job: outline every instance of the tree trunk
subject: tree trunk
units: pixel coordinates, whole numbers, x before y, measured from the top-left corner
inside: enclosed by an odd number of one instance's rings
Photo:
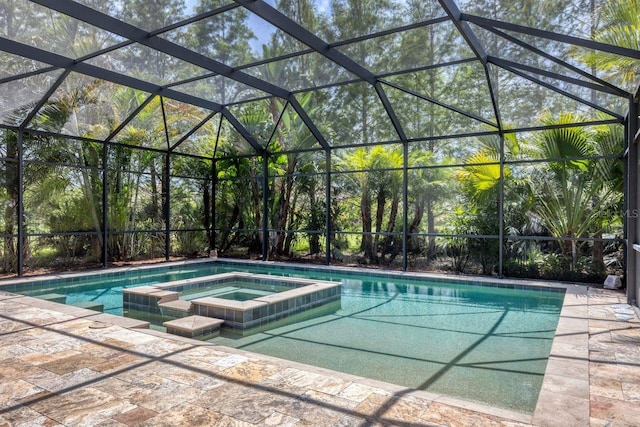
[[[134,196],[133,205],[128,219],[129,223],[126,229],[132,231],[136,229],[136,213],[138,208],[139,196],[140,181],[141,177],[141,170],[136,177],[135,189]],[[133,257],[138,255],[135,245],[135,239],[130,234],[129,240],[125,247],[129,247],[128,252],[128,256]]]
[[[213,250],[213,246],[211,244],[212,237],[211,216],[211,197],[209,189],[208,181],[205,181],[203,187],[203,220],[203,224],[209,244],[209,250]]]
[[[434,197],[430,192],[426,192],[425,199],[427,219],[427,232],[431,234],[435,232],[435,222],[433,208]],[[436,242],[434,236],[428,236],[427,260],[429,261],[435,258],[436,252]],[[429,136],[433,136],[436,122],[435,104],[429,103],[429,118],[430,122],[429,131]],[[434,61],[434,49],[435,32],[434,26],[429,26],[429,32],[430,44],[429,55],[430,61]],[[430,79],[429,84],[431,95],[435,97],[436,83],[436,70],[432,69],[430,72]],[[435,142],[431,141],[428,144],[429,151],[433,153],[435,149]]]
[[[299,193],[295,192],[290,203],[290,212],[288,216],[289,218],[289,224],[288,222],[287,230],[297,229],[297,227],[295,223],[296,219],[294,214],[296,207]],[[295,236],[295,232],[289,231],[285,233],[286,237],[284,242],[283,253],[285,255],[292,255],[291,247]],[[291,196],[288,197],[291,198]]]
[[[98,169],[93,168],[89,170],[83,167],[80,170],[83,182],[82,185],[82,190],[85,201],[89,209],[94,231],[101,231],[101,220],[98,215],[98,209],[96,208],[95,191],[101,180]],[[98,236],[91,235],[91,252],[94,259],[99,259],[102,245],[102,233],[98,233]],[[97,159],[94,152],[87,153],[84,148],[80,159],[83,166],[89,166],[96,161],[97,164]],[[91,161],[87,162],[87,156],[91,156]]]
[[[4,240],[4,247],[3,270],[6,272],[13,272],[17,271],[17,240],[12,236],[15,231],[19,199],[19,183],[18,162],[6,162],[6,184],[9,195],[10,201],[5,209],[4,216],[5,229],[4,234],[11,235]],[[7,132],[6,142],[7,158],[17,159],[18,153],[17,135]]]
[[[431,234],[436,232],[435,227],[435,220],[432,205],[433,207],[433,203],[431,195],[427,194],[426,199],[427,221],[427,231]],[[436,245],[435,236],[428,236],[428,248],[427,255],[429,260],[435,259],[436,253]]]
[[[234,224],[238,221],[239,216],[240,212],[240,209],[237,203],[234,206],[231,217],[229,220],[226,228],[227,228],[220,240],[220,253],[223,253],[230,248],[231,244],[226,242],[230,234]]]
[[[323,227],[318,220],[317,222],[317,214],[318,210],[316,192],[316,186],[311,184],[309,191],[309,197],[311,210],[310,214],[312,219],[309,222],[312,230],[319,230]],[[309,240],[310,254],[319,254],[321,249],[320,246],[320,235],[315,233],[309,235]]]
[[[384,211],[386,203],[386,190],[380,185],[377,196],[376,216],[375,223],[375,227],[376,233],[373,240],[373,248],[372,252],[374,257],[370,261],[378,265],[379,259],[378,255],[379,251],[379,234],[382,230],[382,224],[384,215]]]
[[[257,235],[254,237],[254,241],[250,243],[250,248],[256,248],[261,247],[262,239],[268,239],[269,236],[263,236],[262,230],[263,226],[263,221],[267,221],[267,218],[262,218],[261,210],[262,204],[262,200],[258,186],[257,181],[257,176],[255,172],[256,171],[252,171],[251,187],[251,191],[253,204],[254,213],[256,220],[256,224],[258,231]],[[266,191],[266,188],[263,188],[263,191]]]
[[[360,206],[363,232],[362,238],[361,249],[364,253],[364,257],[369,260],[373,260],[373,247],[371,233],[372,228],[371,207],[371,197],[367,186],[363,186]]]
[[[287,236],[286,229],[291,209],[291,205],[290,201],[293,188],[294,181],[291,175],[295,171],[296,161],[288,156],[287,176],[284,179],[284,183],[281,189],[279,203],[279,216],[277,228],[277,238],[276,242],[275,253],[279,255],[283,255],[288,254],[288,251],[285,247],[285,237]]]
[[[398,253],[397,247],[396,249],[393,244],[397,239],[393,236],[389,235],[384,238],[382,250],[382,259],[385,264],[390,264]],[[389,219],[389,223],[387,229],[387,233],[393,233],[395,229],[395,225],[397,218],[399,207],[400,198],[398,192],[395,192],[392,200],[390,210]],[[385,259],[385,254],[390,254],[389,259]]]
[[[150,170],[150,178],[152,206],[153,229],[157,229],[162,225],[161,218],[160,198],[158,190],[156,169],[155,160],[152,160]],[[155,233],[154,232],[150,245],[150,257],[155,259],[156,251],[156,244],[161,244],[160,238],[162,237]]]
[[[162,161],[161,174],[160,180],[161,186],[161,194],[162,200],[161,209],[161,223],[163,227],[170,227],[170,224],[166,224],[168,217],[170,206],[170,179],[169,175],[170,171],[167,170],[167,166],[168,166],[166,161]],[[161,245],[161,253],[166,256],[170,255],[166,253],[165,239],[170,238],[165,233],[161,233],[161,237],[160,241]]]
[[[418,198],[415,204],[415,215],[411,223],[408,228],[408,233],[411,234],[417,233],[425,211],[425,203],[423,197],[418,197]],[[419,241],[418,237],[412,235],[409,240],[409,250],[413,252],[417,252],[420,248]]]

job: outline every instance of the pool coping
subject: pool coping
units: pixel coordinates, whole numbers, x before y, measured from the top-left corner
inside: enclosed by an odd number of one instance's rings
[[[534,414],[526,414],[454,397],[410,388],[315,366],[245,351],[225,346],[218,346],[227,352],[237,354],[249,354],[253,357],[268,360],[275,360],[313,372],[318,372],[380,388],[394,394],[414,396],[478,412],[510,419],[519,422],[543,426],[566,425],[589,425],[589,348],[588,285],[584,284],[561,283],[514,279],[500,279],[493,277],[471,277],[419,272],[384,271],[353,267],[306,265],[279,262],[226,259],[199,259],[132,267],[120,267],[109,270],[110,275],[133,270],[157,268],[205,263],[245,264],[298,270],[335,271],[346,275],[363,274],[393,278],[414,277],[427,278],[439,283],[458,283],[462,284],[479,283],[486,286],[565,291],[565,296]],[[89,310],[16,294],[16,297],[36,300],[34,305],[81,317],[90,317],[97,321],[114,324],[146,333],[157,334],[173,339],[180,339],[176,336],[147,329],[141,324],[129,324],[118,319],[130,320],[119,316],[93,312]],[[0,292],[8,285],[27,282],[105,274],[105,269],[96,272],[47,275],[0,281]]]

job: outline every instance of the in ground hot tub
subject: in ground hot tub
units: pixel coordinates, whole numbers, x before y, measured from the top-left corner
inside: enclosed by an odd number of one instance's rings
[[[308,279],[273,276],[238,272],[220,274],[123,290],[123,305],[125,315],[138,318],[143,317],[160,320],[174,319],[194,315],[224,320],[222,330],[243,335],[264,330],[282,323],[281,321],[292,316],[324,308],[318,315],[337,311],[340,307],[341,283]]]

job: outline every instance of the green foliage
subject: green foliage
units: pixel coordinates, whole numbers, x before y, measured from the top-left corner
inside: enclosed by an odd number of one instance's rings
[[[186,45],[200,53],[216,59],[223,63],[237,65],[247,63],[251,58],[251,50],[249,42],[254,36],[247,23],[248,12],[242,8],[238,8],[233,11],[225,14],[223,18],[206,19],[198,22],[191,26],[186,36]],[[199,0],[195,9],[195,13],[202,13],[226,5],[228,1],[218,0]],[[224,96],[230,96],[225,93],[222,82],[219,88]]]
[[[441,249],[445,255],[451,258],[452,269],[457,272],[468,272],[468,264],[475,263],[481,266],[481,274],[490,275],[497,269],[499,241],[494,238],[471,237],[475,235],[498,235],[498,228],[495,212],[487,209],[469,208],[458,207],[453,213],[444,232],[453,236],[442,238]]]
[[[566,282],[594,283],[598,284],[602,284],[607,275],[606,271],[599,269],[590,257],[585,256],[578,259],[574,268],[572,258],[555,253],[540,253],[532,260],[524,262],[511,259],[507,259],[504,263],[503,268],[505,277],[518,278],[539,278],[545,280],[550,280]]]
[[[470,49],[450,22],[425,25],[332,47],[379,76],[381,91],[364,82],[331,85],[354,78],[321,55],[300,53],[300,43],[284,31],[276,31],[258,40],[250,27],[250,13],[241,6],[163,33],[158,36],[280,87],[288,89],[334,148],[329,166],[323,149],[292,104],[219,75],[207,75],[188,63],[137,44],[110,50],[107,55],[83,59],[96,66],[119,71],[161,87],[184,78],[190,80],[168,88],[223,104],[266,151],[267,177],[263,177],[263,159],[228,119],[218,114],[178,147],[170,146],[211,112],[156,96],[111,140],[127,146],[94,144],[41,135],[26,135],[24,197],[29,233],[63,233],[98,232],[92,237],[68,236],[39,239],[29,253],[48,261],[102,258],[103,190],[107,198],[108,256],[115,261],[165,255],[165,229],[172,228],[172,254],[193,256],[214,245],[226,254],[259,251],[267,237],[274,257],[321,253],[329,205],[333,246],[364,263],[390,265],[398,253],[404,228],[410,232],[409,251],[417,258],[448,263],[455,271],[494,274],[497,268],[498,240],[476,237],[499,234],[498,213],[503,200],[504,232],[513,236],[585,239],[621,229],[623,166],[614,156],[623,152],[623,126],[568,126],[585,120],[576,112],[561,114],[540,95],[547,89],[515,84],[493,65],[488,69],[501,105],[523,123],[555,126],[547,131],[485,137],[438,139],[445,135],[497,129],[468,116],[478,115],[494,120],[484,69]],[[72,73],[56,90],[27,127],[102,140],[116,130],[150,94]],[[439,2],[372,0],[338,0],[325,3],[306,0],[277,0],[276,8],[330,43],[443,16]],[[121,41],[63,15],[7,1],[0,5],[0,25],[7,39],[30,38],[41,47],[77,59]],[[508,247],[507,274],[563,279],[597,276],[598,259],[589,243],[532,241]],[[548,30],[561,28],[572,10],[585,2],[480,0],[466,4],[464,12]],[[186,18],[184,0],[134,1],[127,2],[87,0],[86,4],[150,32]],[[592,39],[638,50],[638,0],[601,1]],[[17,139],[15,133],[2,133],[4,163],[0,191],[3,233],[13,236],[17,233]],[[25,101],[2,116],[3,123],[18,126],[55,80],[56,72],[24,78],[26,90],[15,96],[8,82],[2,84],[2,99],[23,96]],[[603,52],[574,51],[576,56],[608,78],[617,78],[629,85],[638,81],[638,62]],[[547,61],[502,38],[482,31],[489,54],[544,68]],[[402,171],[405,160],[401,138],[389,121],[383,90],[409,138],[407,182]],[[35,71],[40,65],[10,55],[0,66],[3,77]],[[196,15],[230,4],[223,0],[200,0],[191,4]],[[7,259],[15,255],[16,239],[8,238],[3,249]],[[245,64],[288,54],[286,59],[245,68]],[[326,200],[326,166],[332,167],[330,200]],[[537,38],[536,47],[553,53],[551,41]],[[46,19],[47,24],[36,33],[27,23]],[[215,165],[179,153],[215,157]],[[169,162],[157,150],[173,149]],[[535,163],[512,165],[508,161],[525,159]],[[439,233],[461,235],[442,239],[433,237]],[[439,61],[456,63],[444,67],[434,67]],[[595,162],[590,156],[609,156]]]
[[[487,151],[480,151],[465,160],[465,167],[456,172],[455,176],[471,194],[471,201],[480,205],[495,204],[497,199],[497,192],[503,170],[503,166],[496,162],[500,160]],[[504,167],[504,177],[508,179],[509,173],[509,169]]]
[[[588,161],[581,159],[592,154],[592,135],[589,129],[582,127],[557,127],[535,134],[537,135],[534,139],[534,143],[537,148],[539,157],[549,159],[563,159],[562,161],[556,162],[551,162],[550,167],[557,173],[563,173],[570,168],[574,168],[584,172],[587,168]],[[556,118],[552,117],[548,112],[543,115],[541,120],[545,125],[552,126],[564,125],[569,126],[584,120],[572,113],[567,113],[561,114]]]
[[[582,127],[561,128],[542,131],[536,140],[545,156],[558,160],[549,163],[549,170],[538,170],[529,180],[529,190],[534,200],[533,211],[541,220],[552,236],[574,238],[587,237],[600,234],[611,217],[605,217],[605,213],[610,213],[609,206],[616,205],[618,197],[615,191],[617,178],[610,173],[615,171],[615,165],[610,163],[602,165],[597,161],[580,159],[600,150],[609,143],[611,149],[611,136],[604,135],[605,129],[601,128],[599,134]],[[583,243],[574,240],[566,241],[561,245],[563,255],[570,255],[572,260],[571,269],[576,270],[578,261],[579,248]],[[562,124],[575,119],[567,115],[561,115],[557,121],[547,120],[547,124]]]
[[[592,39],[596,41],[640,51],[640,0],[608,0],[600,3],[595,13],[599,23],[598,27],[592,35]],[[574,49],[574,56],[588,65],[605,73],[606,77],[610,79],[618,80],[623,87],[634,90],[640,76],[640,61],[637,59],[619,56],[610,52]]]

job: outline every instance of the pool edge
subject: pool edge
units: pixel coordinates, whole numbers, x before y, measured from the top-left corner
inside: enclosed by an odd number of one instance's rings
[[[589,284],[568,284],[516,279],[499,279],[492,277],[460,276],[434,273],[390,271],[336,266],[304,265],[282,262],[223,259],[198,259],[150,265],[121,267],[112,269],[58,274],[0,280],[0,292],[13,293],[2,289],[5,285],[22,282],[131,271],[165,267],[207,263],[245,264],[260,266],[275,266],[300,270],[334,271],[342,273],[378,275],[400,278],[409,276],[433,279],[443,283],[475,283],[489,284],[498,281],[506,287],[528,286],[547,290],[564,289],[565,296],[539,396],[533,414],[521,413],[476,402],[409,388],[301,363],[236,349],[225,346],[219,346],[230,353],[249,354],[254,358],[279,361],[290,365],[303,367],[306,371],[327,373],[338,378],[348,378],[361,384],[367,384],[405,395],[420,396],[429,400],[529,424],[540,425],[581,425],[589,422],[589,401],[588,304],[587,297]],[[47,302],[46,308],[58,307],[57,311],[82,317],[97,316],[101,314],[58,303]],[[162,334],[166,338],[175,340],[179,337],[161,332],[143,329],[135,329],[141,333]],[[25,295],[13,294],[17,297],[33,299]],[[82,316],[78,310],[91,313]],[[32,305],[42,306],[42,301]],[[131,328],[117,323],[116,325]]]
[[[588,298],[589,285],[563,285],[566,290],[562,308],[548,361],[533,417],[533,424],[543,426],[563,425],[568,426],[589,425],[590,415],[589,341],[589,321]]]

